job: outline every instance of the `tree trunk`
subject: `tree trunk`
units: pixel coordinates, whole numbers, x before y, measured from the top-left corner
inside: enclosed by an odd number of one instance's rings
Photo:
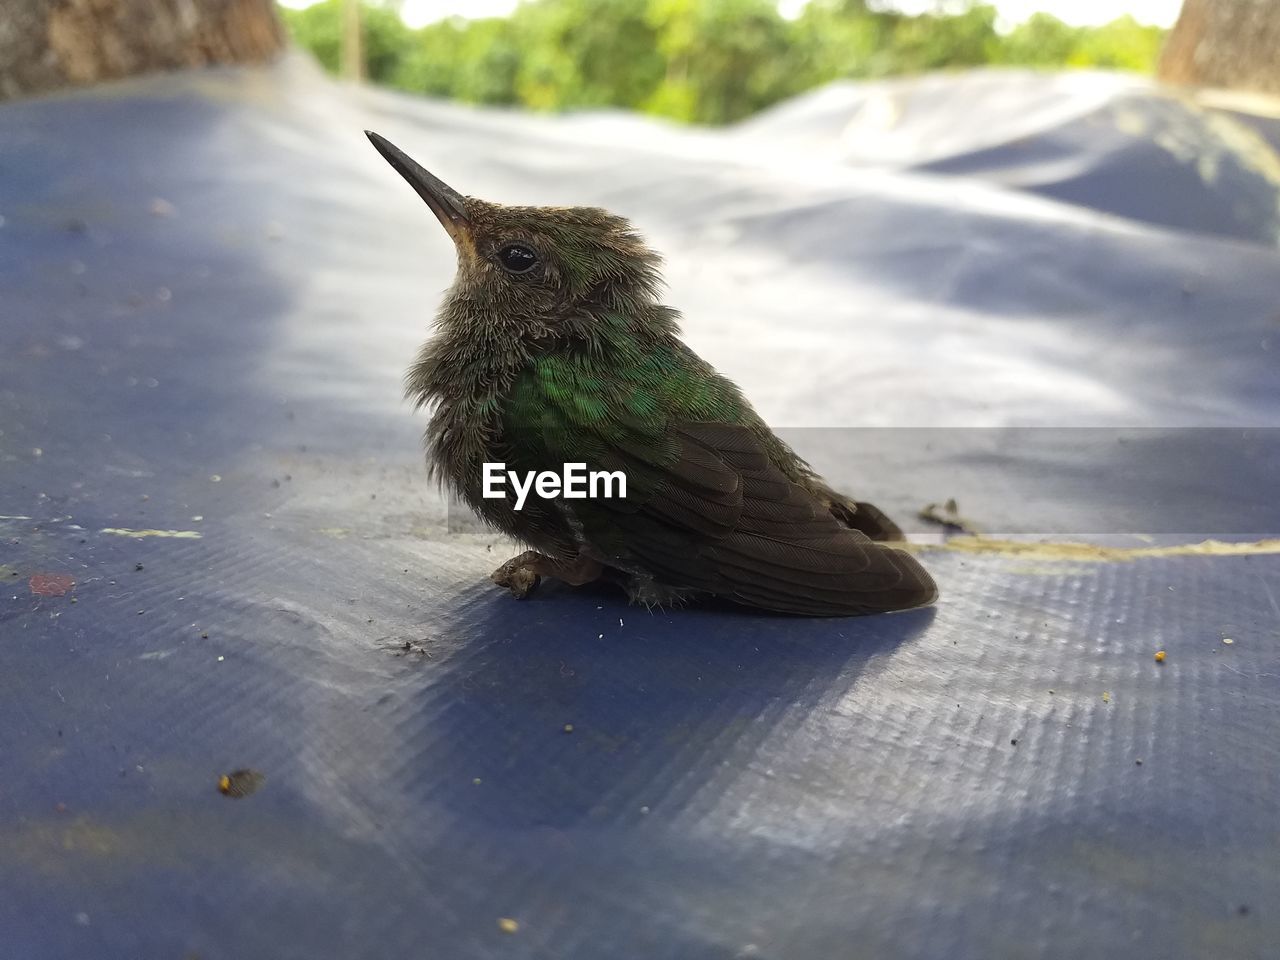
[[[261,62],[273,58],[284,46],[285,36],[271,0],[0,0],[0,100],[148,72],[227,63]]]
[[[351,82],[358,83],[363,82],[365,70],[360,5],[361,0],[343,0],[342,29],[340,53],[340,71],[343,78]]]
[[[1184,0],[1179,18],[1167,40],[1160,59],[1159,77],[1170,82],[1280,93],[1280,2],[1276,0]]]

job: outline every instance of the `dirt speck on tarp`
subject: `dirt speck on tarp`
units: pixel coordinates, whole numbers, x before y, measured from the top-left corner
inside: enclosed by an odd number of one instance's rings
[[[75,579],[69,575],[61,574],[38,573],[32,575],[28,581],[31,594],[41,596],[52,597],[63,596],[70,592],[75,586]]]
[[[223,795],[237,799],[249,796],[257,791],[263,784],[266,778],[264,774],[258,771],[250,769],[241,769],[222,775],[218,782],[218,789]]]

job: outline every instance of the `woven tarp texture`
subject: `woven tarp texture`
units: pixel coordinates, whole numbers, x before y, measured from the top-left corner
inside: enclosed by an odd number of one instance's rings
[[[4,960],[420,958],[559,960],[941,960],[1110,956],[1260,960],[1280,957],[1280,440],[1280,177],[1275,118],[1194,102],[1128,78],[987,73],[824,90],[726,131],[686,130],[620,114],[534,117],[335,86],[302,61],[267,69],[174,74],[0,106],[0,954]],[[454,272],[449,238],[363,138],[365,127],[386,135],[461,192],[504,202],[602,205],[630,217],[666,258],[667,301],[682,311],[684,333],[829,480],[899,517],[942,590],[936,608],[880,617],[805,621],[710,604],[649,612],[610,590],[547,587],[518,602],[486,580],[513,545],[468,523],[427,481],[420,444],[425,419],[401,398],[401,379]],[[947,535],[915,514],[951,498],[981,535]]]

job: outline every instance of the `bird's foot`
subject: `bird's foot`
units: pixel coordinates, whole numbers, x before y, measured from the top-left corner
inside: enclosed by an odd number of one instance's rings
[[[539,570],[539,563],[548,559],[534,551],[528,551],[500,565],[489,577],[497,585],[508,588],[512,595],[522,599],[528,596],[541,582],[541,574]]]
[[[677,608],[684,605],[695,593],[694,591],[661,584],[648,577],[632,576],[624,585],[631,603],[643,605],[650,610],[656,607],[660,610],[667,608]]]
[[[503,564],[492,573],[490,579],[496,584],[507,588],[517,598],[525,598],[540,584],[542,577],[553,577],[575,586],[581,585],[597,579],[604,569],[596,560],[581,556],[568,560],[557,560],[534,551],[528,551]]]

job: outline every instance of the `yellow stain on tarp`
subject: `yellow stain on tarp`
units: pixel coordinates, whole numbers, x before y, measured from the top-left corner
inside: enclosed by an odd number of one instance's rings
[[[32,866],[57,860],[67,855],[76,855],[87,858],[115,857],[124,851],[124,842],[116,831],[82,816],[64,823],[53,822],[48,820],[36,821],[0,832],[0,851],[10,863],[15,861]]]
[[[198,531],[186,530],[134,529],[122,528],[105,528],[99,531],[103,534],[134,538],[147,538],[145,537],[184,539],[202,539],[202,534]]]
[[[1280,538],[1241,542],[1229,542],[1210,540],[1194,543],[1161,546],[1115,547],[1068,541],[1060,542],[1049,541],[1041,542],[999,539],[973,536],[958,536],[936,544],[909,544],[910,552],[950,552],[974,555],[986,555],[1038,561],[1088,563],[1129,562],[1142,559],[1181,557],[1218,557],[1280,554]]]
[[[213,843],[230,862],[250,862],[266,848],[287,848],[279,854],[293,862],[306,863],[317,855],[313,838],[290,828],[290,822],[266,814],[252,823],[229,824],[210,810],[149,809],[121,818],[106,818],[91,814],[52,813],[44,817],[34,816],[20,822],[0,823],[0,862],[23,874],[71,880],[83,879],[86,869],[107,869],[109,877],[127,876],[145,868],[188,869],[192,863],[207,857]]]

